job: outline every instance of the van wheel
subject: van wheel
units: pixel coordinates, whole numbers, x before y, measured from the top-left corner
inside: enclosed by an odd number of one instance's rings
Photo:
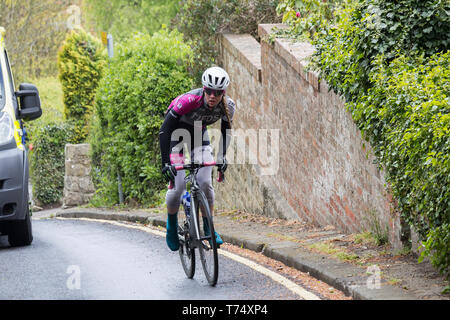
[[[27,196],[26,208],[26,212],[25,219],[20,221],[11,221],[9,226],[8,233],[8,240],[9,244],[13,247],[22,246],[26,246],[31,244],[33,239],[32,232],[32,227],[30,214],[29,207],[28,198]]]

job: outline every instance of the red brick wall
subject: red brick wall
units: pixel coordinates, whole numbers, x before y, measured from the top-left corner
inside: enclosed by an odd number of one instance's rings
[[[230,74],[231,82],[228,94],[238,103],[233,128],[250,129],[279,129],[280,144],[279,153],[279,169],[275,175],[258,176],[259,169],[265,166],[260,162],[257,166],[237,164],[228,174],[227,183],[219,188],[217,200],[218,206],[249,210],[269,215],[305,220],[322,226],[332,225],[345,232],[361,232],[370,229],[375,220],[389,229],[389,238],[392,244],[399,244],[400,227],[398,214],[393,209],[390,197],[386,190],[384,177],[373,163],[370,147],[362,138],[341,98],[329,91],[325,82],[319,82],[316,72],[305,72],[306,60],[315,50],[309,43],[292,43],[287,40],[278,39],[272,44],[262,40],[261,45],[249,35],[238,35],[224,34],[221,39],[221,63]],[[259,34],[264,40],[271,31],[272,25],[259,25]],[[258,155],[257,143],[249,141],[250,148]],[[267,190],[272,190],[272,199],[264,200]]]

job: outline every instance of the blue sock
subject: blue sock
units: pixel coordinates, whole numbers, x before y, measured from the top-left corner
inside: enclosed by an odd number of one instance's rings
[[[209,225],[206,217],[201,217],[203,218],[204,226],[204,232],[206,236],[209,236],[210,234]],[[223,244],[223,241],[217,232],[215,232],[216,239],[216,243],[218,247],[222,244]]]
[[[166,242],[171,251],[177,251],[179,248],[178,227],[177,213],[175,214],[168,214],[167,222],[166,227],[167,232],[166,233]]]

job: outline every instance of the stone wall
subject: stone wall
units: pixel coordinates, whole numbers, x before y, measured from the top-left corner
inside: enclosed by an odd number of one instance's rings
[[[89,144],[67,144],[65,147],[65,167],[64,190],[63,207],[67,207],[80,205],[88,203],[95,192],[95,188],[92,182],[90,174],[91,173],[90,146]]]
[[[233,125],[235,129],[255,129],[259,133],[263,129],[279,129],[279,148],[273,156],[279,157],[279,166],[274,174],[261,174],[267,163],[261,156],[261,145],[255,137],[247,139],[248,152],[259,160],[256,164],[235,164],[230,166],[225,183],[216,186],[218,208],[241,209],[267,215],[307,221],[320,226],[332,225],[344,232],[353,233],[372,229],[375,223],[388,230],[389,241],[397,248],[400,244],[400,221],[398,213],[393,209],[392,200],[386,189],[383,174],[377,169],[368,143],[363,140],[360,132],[354,123],[341,98],[328,89],[327,84],[319,80],[317,73],[305,71],[308,57],[315,51],[309,43],[293,43],[284,39],[276,39],[273,44],[263,40],[260,45],[251,35],[224,34],[221,39],[221,64],[230,73],[231,83],[228,93],[236,102],[237,107]],[[260,39],[266,39],[275,25],[259,25]],[[238,148],[235,143],[231,148]]]

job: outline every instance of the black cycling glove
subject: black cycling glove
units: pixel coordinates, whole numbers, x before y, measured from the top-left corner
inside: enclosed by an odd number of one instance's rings
[[[176,174],[177,176],[177,171],[174,166],[166,164],[162,169],[162,174],[167,181],[171,181],[174,182],[175,178]]]

